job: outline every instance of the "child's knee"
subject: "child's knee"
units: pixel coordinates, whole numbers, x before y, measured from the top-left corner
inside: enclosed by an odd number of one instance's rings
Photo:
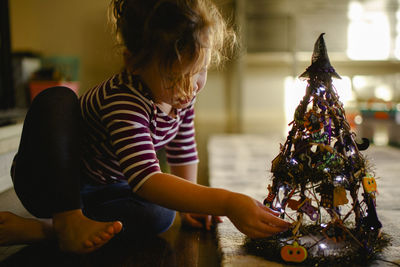
[[[162,233],[168,230],[172,225],[174,221],[176,215],[176,211],[164,208],[163,208],[161,208],[165,210],[163,211],[156,225],[155,230],[157,231],[154,231],[158,234]]]
[[[62,86],[57,86],[55,87],[51,87],[44,90],[37,95],[34,99],[31,105],[35,105],[37,101],[38,102],[52,103],[56,104],[56,103],[60,104],[62,100],[62,102],[73,101],[74,103],[77,99],[76,95],[70,88]]]
[[[136,217],[134,220],[128,219],[129,220],[120,219],[123,224],[123,229],[119,235],[121,239],[135,240],[139,240],[142,238],[146,238],[160,234],[166,231],[170,228],[174,221],[176,212],[162,207],[158,206],[149,211],[145,214],[141,214],[140,218]]]

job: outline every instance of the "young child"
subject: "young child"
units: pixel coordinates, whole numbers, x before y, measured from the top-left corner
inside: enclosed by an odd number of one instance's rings
[[[180,211],[183,222],[192,226],[210,228],[212,222],[220,222],[219,216],[227,216],[240,231],[252,238],[266,237],[288,229],[289,224],[277,217],[276,213],[246,195],[196,184],[198,159],[194,134],[194,105],[196,94],[205,86],[208,66],[220,61],[223,49],[233,36],[215,6],[207,0],[113,0],[111,8],[118,36],[124,46],[125,69],[86,93],[78,100],[71,90],[61,87],[52,88],[44,91],[35,98],[26,117],[19,149],[14,161],[12,172],[15,191],[25,207],[38,218],[50,218],[46,220],[23,218],[9,212],[0,212],[0,245],[28,243],[56,237],[62,250],[78,253],[87,253],[99,248],[114,237],[131,239],[160,233],[168,229],[175,217],[175,210]],[[171,174],[161,172],[155,151],[165,147]]]

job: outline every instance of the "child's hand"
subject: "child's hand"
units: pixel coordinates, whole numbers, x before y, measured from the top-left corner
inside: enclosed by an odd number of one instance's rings
[[[233,193],[227,200],[227,216],[238,229],[239,230],[251,238],[262,238],[271,236],[280,232],[288,230],[291,224],[277,217],[280,214],[264,206],[259,202],[243,194]]]
[[[207,215],[203,214],[187,213],[180,213],[182,222],[182,224],[190,226],[196,228],[205,228],[210,231],[212,225],[223,222],[222,221],[222,219],[218,216]]]

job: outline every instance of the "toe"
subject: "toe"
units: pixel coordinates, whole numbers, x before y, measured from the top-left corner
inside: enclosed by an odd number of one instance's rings
[[[94,247],[94,243],[93,242],[89,240],[85,240],[84,243],[84,247],[86,248],[90,248]]]
[[[117,221],[113,223],[114,233],[115,234],[119,233],[122,229],[122,223],[119,221]]]
[[[101,238],[97,236],[93,236],[91,239],[92,243],[96,246],[97,246],[103,243],[102,239]]]
[[[109,225],[108,227],[107,225],[106,232],[107,233],[111,235],[114,235],[115,230],[113,226],[114,225]]]
[[[106,232],[101,232],[100,234],[100,238],[104,241],[109,241],[107,240],[111,239],[112,236],[108,233]]]
[[[116,234],[120,232],[122,228],[122,223],[118,221],[112,223],[106,228],[106,232],[111,235],[112,235]]]

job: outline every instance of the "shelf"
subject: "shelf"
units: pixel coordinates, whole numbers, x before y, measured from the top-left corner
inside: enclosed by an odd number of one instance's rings
[[[345,53],[334,53],[329,53],[330,62],[339,73],[343,75],[382,75],[387,74],[400,73],[400,61],[395,59],[385,60],[352,60],[347,57]],[[252,52],[247,54],[242,58],[247,66],[272,67],[295,67],[301,70],[307,68],[311,63],[312,52],[298,52],[294,53],[288,52]]]

